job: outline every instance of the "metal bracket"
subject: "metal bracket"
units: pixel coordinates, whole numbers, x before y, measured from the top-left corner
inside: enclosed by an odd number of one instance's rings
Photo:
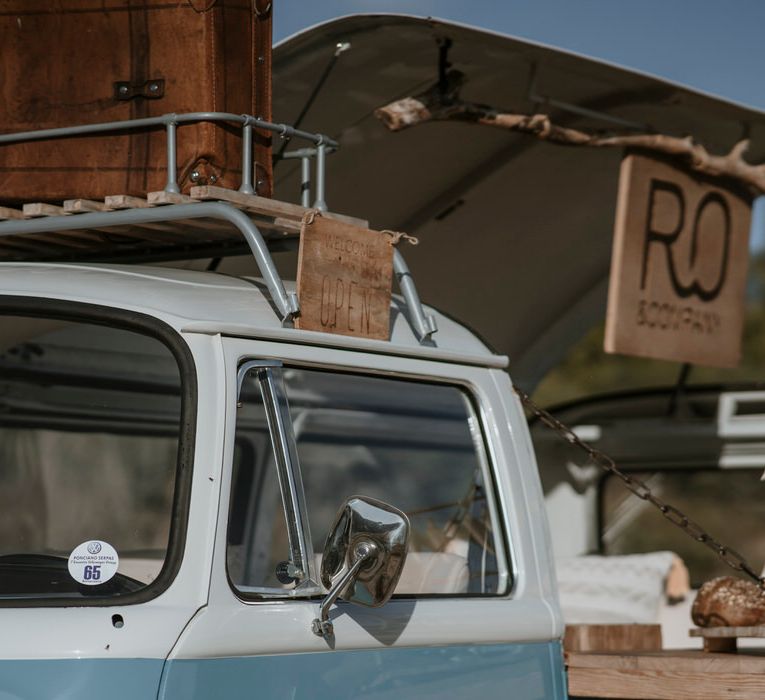
[[[121,101],[131,100],[135,98],[158,99],[164,96],[165,84],[165,79],[153,79],[140,83],[131,83],[128,81],[118,81],[114,82],[114,99]]]
[[[409,322],[420,344],[428,344],[431,340],[431,336],[438,331],[435,317],[425,313],[410,271],[403,256],[398,249],[394,247],[393,270],[402,294],[405,299],[410,317]]]
[[[531,68],[531,73],[527,90],[527,99],[536,105],[560,110],[574,115],[597,120],[624,128],[637,131],[648,132],[652,131],[649,125],[639,123],[628,120],[600,111],[587,108],[538,93],[539,73],[539,65],[535,62]]]

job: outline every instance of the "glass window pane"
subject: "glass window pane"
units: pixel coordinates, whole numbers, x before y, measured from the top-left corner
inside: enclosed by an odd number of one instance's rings
[[[243,383],[237,414],[236,435],[228,532],[227,565],[229,578],[236,587],[245,592],[257,592],[261,589],[280,589],[283,585],[276,577],[276,568],[280,562],[290,560],[288,537],[277,474],[262,395],[255,371],[250,371]]]
[[[379,499],[406,511],[411,521],[410,553],[396,594],[493,594],[500,591],[501,580],[495,535],[496,526],[485,483],[486,462],[480,428],[467,394],[456,387],[394,379],[289,368],[283,371],[296,437],[316,561],[320,560],[324,542],[338,509],[348,496],[363,495]],[[266,457],[254,469],[250,515],[254,524],[249,543],[229,543],[229,575],[240,591],[268,585],[274,581],[271,567],[289,556],[272,457]],[[250,439],[266,430],[257,392],[253,391],[240,408],[237,437]],[[258,573],[241,568],[242,548],[249,553],[243,559],[268,562]],[[242,421],[246,412],[251,425],[245,437]],[[230,530],[242,530],[231,514]],[[268,516],[257,512],[268,507]]]
[[[168,545],[178,448],[181,404],[180,371],[171,352],[158,340],[129,331],[90,324],[36,318],[2,317],[0,337],[0,597],[90,597],[135,592],[153,581],[162,569]],[[92,571],[88,583],[72,571],[67,560],[79,544],[93,541],[108,544],[116,551],[119,563],[113,576],[108,566]]]

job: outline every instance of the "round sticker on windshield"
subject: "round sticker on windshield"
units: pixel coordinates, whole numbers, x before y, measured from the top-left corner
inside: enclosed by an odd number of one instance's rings
[[[78,545],[71,553],[68,560],[68,569],[71,577],[79,583],[86,585],[97,585],[107,582],[117,573],[119,558],[115,549],[106,542],[98,540],[90,540]]]

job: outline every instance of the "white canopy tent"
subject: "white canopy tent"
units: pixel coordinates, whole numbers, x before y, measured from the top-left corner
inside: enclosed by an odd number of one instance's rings
[[[277,45],[274,56],[274,116],[289,123],[299,116],[331,61],[335,62],[302,121],[307,127],[333,135],[342,145],[328,160],[327,202],[332,210],[369,219],[372,227],[406,231],[419,237],[422,244],[402,248],[424,300],[469,324],[498,351],[510,355],[513,378],[528,386],[535,384],[581,334],[604,317],[620,151],[548,144],[528,135],[475,124],[435,122],[392,133],[374,116],[374,110],[396,99],[421,93],[438,80],[439,41],[452,40],[447,61],[466,76],[460,98],[517,113],[548,113],[556,124],[584,130],[692,136],[712,153],[724,153],[745,136],[751,139],[750,162],[765,160],[765,114],[638,73],[540,45],[437,20],[391,15],[355,15],[313,27]],[[299,161],[283,160],[276,167],[277,196],[292,197],[299,186]],[[350,42],[351,48],[334,59],[338,43]]]

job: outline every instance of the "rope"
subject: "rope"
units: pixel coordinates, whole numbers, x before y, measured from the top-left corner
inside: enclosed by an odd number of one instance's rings
[[[308,209],[304,214],[301,221],[302,225],[306,226],[313,224],[316,217],[318,216],[322,216],[321,210],[317,209]]]
[[[391,240],[388,242],[392,246],[396,246],[402,239],[414,246],[419,245],[419,239],[406,233],[389,230],[382,230],[381,233],[390,236]]]
[[[403,240],[414,246],[419,245],[419,239],[406,233],[389,230],[382,230],[380,233],[384,234],[390,237],[389,245],[396,246],[399,242]],[[321,210],[317,209],[308,209],[304,214],[301,221],[303,226],[307,226],[313,224],[317,216],[322,216]]]

